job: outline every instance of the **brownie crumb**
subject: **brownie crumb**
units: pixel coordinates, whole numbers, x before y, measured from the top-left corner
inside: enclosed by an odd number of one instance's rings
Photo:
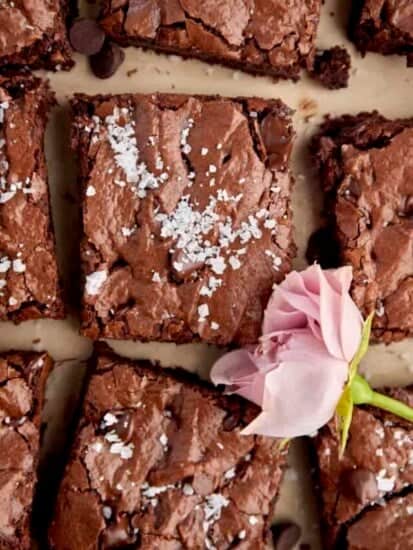
[[[346,49],[338,46],[317,52],[315,57],[314,64],[311,74],[312,76],[328,89],[339,89],[348,87],[351,65],[351,57]]]

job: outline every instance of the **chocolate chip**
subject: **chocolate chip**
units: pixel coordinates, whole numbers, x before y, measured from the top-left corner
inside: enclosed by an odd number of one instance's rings
[[[370,503],[378,497],[378,489],[376,477],[371,471],[361,468],[346,472],[342,477],[341,482],[341,487],[344,494],[351,498],[354,498],[362,504]]]
[[[293,522],[286,522],[278,524],[272,526],[271,530],[272,530],[274,546],[275,550],[292,550],[296,545],[299,541],[301,537],[301,530],[300,526]]]
[[[69,37],[72,47],[78,52],[88,56],[96,54],[102,49],[105,39],[105,33],[94,19],[79,19],[71,26],[69,33]]]
[[[261,121],[261,135],[268,157],[269,163],[271,168],[284,168],[288,161],[292,147],[292,138],[293,132],[291,128],[286,125],[284,120],[273,114],[269,114]]]
[[[309,264],[318,263],[325,269],[338,267],[340,265],[339,248],[335,239],[334,231],[329,227],[323,227],[314,232],[310,237],[306,253],[306,257]]]
[[[125,56],[124,51],[117,45],[111,42],[107,41],[98,53],[90,57],[90,65],[93,72],[98,78],[105,79],[111,77],[123,63]]]

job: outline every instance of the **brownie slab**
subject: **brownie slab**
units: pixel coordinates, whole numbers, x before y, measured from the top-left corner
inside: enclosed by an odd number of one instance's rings
[[[293,137],[289,111],[280,101],[255,99],[232,99],[170,95],[125,95],[93,97],[78,96],[73,103],[74,119],[74,148],[78,151],[83,199],[83,226],[82,261],[85,284],[82,333],[92,338],[111,338],[186,342],[200,340],[221,344],[255,342],[259,336],[262,315],[274,283],[281,281],[289,270],[294,252],[290,205],[291,177],[288,167]]]
[[[44,136],[49,111],[54,102],[54,96],[46,84],[37,78],[16,76],[11,78],[0,77],[0,320],[20,321],[44,317],[62,318],[64,313],[60,289],[55,250],[54,236],[49,205],[46,162],[44,151]]]
[[[314,162],[319,166],[321,183],[326,195],[326,211],[331,231],[337,242],[330,246],[339,248],[340,263],[353,265],[354,277],[351,295],[365,316],[375,311],[373,330],[375,339],[387,342],[400,339],[413,333],[413,181],[413,122],[409,120],[394,121],[388,120],[375,112],[327,120],[313,143]]]
[[[287,3],[283,0],[192,0],[149,0],[145,2],[130,2],[114,0],[104,0],[100,21],[101,25],[109,36],[123,46],[134,45],[188,57],[195,57],[213,63],[219,63],[252,73],[297,80],[302,68],[311,68],[314,54],[316,32],[319,23],[321,0],[293,0]]]
[[[410,0],[353,0],[353,12],[350,24],[350,35],[361,52],[372,51],[386,55],[393,54],[408,55],[413,53],[413,30],[412,5]]]
[[[276,439],[240,435],[240,430],[259,413],[256,406],[238,398],[229,397],[182,371],[169,371],[144,362],[135,362],[118,357],[107,351],[100,352],[87,390],[77,435],[61,486],[49,535],[51,548],[57,550],[92,548],[191,549],[267,548],[270,522],[286,459],[286,451]]]
[[[392,416],[377,409],[356,408],[344,457],[340,460],[338,456],[339,441],[334,420],[321,430],[315,440],[315,444],[318,461],[319,489],[322,517],[324,523],[322,527],[326,549],[355,550],[366,550],[411,549],[413,539],[413,428],[411,423]],[[413,405],[413,387],[389,390],[387,393],[411,406]]]
[[[0,68],[24,68],[56,70],[63,68],[70,68],[73,64],[71,57],[71,50],[67,36],[66,19],[69,14],[69,10],[74,4],[73,0],[37,0],[29,2],[22,0],[4,0],[0,5]]]
[[[0,355],[0,549],[5,550],[27,550],[31,549],[30,520],[33,498],[37,480],[37,471],[40,439],[41,414],[47,377],[52,367],[52,361],[46,353],[12,352]]]

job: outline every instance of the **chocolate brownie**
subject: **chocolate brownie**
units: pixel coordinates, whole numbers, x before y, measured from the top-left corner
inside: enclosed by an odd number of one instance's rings
[[[358,48],[363,54],[368,51],[376,52],[387,55],[392,54],[408,55],[413,53],[413,10],[411,0],[353,0],[353,13],[350,22],[350,35]]]
[[[377,113],[365,113],[357,116],[347,116],[327,120],[313,142],[313,154],[320,171],[321,184],[326,194],[326,208],[331,235],[335,237],[340,256],[340,263],[353,265],[354,275],[351,295],[366,317],[372,311],[376,312],[373,328],[374,338],[388,343],[413,334],[413,180],[411,176],[413,169],[413,120],[389,121]]]
[[[83,333],[93,339],[106,338],[169,341],[180,343],[198,340],[219,344],[255,342],[260,334],[262,316],[274,283],[280,282],[289,270],[294,252],[290,206],[291,176],[288,168],[293,136],[289,110],[280,101],[156,94],[88,97],[78,95],[73,104],[74,118],[74,148],[78,151],[84,200],[82,258],[85,285],[83,315]]]
[[[0,546],[1,550],[27,550],[31,549],[30,520],[33,498],[37,480],[36,470],[38,462],[40,438],[41,414],[44,398],[46,379],[52,367],[52,361],[46,353],[11,352],[0,354]]]
[[[311,71],[311,76],[328,89],[335,90],[348,87],[349,77],[350,79],[351,59],[350,55],[346,49],[338,46],[325,50],[318,51],[314,60],[314,65]]]
[[[49,206],[46,163],[44,151],[44,134],[49,111],[54,102],[54,96],[50,91],[47,84],[36,78],[16,76],[11,78],[0,77],[0,320],[20,321],[44,317],[63,318],[63,304],[61,299],[53,230]]]
[[[137,0],[104,0],[100,23],[109,36],[123,46],[134,45],[183,56],[199,58],[212,63],[219,63],[255,74],[269,75],[278,78],[298,79],[302,67],[311,68],[313,59],[316,33],[319,21],[321,0],[292,0],[287,3],[283,0],[171,0],[148,0],[144,2]]]
[[[344,456],[341,460],[338,455],[339,441],[334,420],[321,430],[315,440],[319,474],[319,489],[326,549],[355,550],[407,550],[412,548],[413,538],[413,427],[411,423],[392,416],[377,409],[363,408],[356,408],[351,427],[349,440]],[[413,402],[413,387],[389,390],[388,394],[412,406]]]
[[[56,550],[76,550],[88,548],[195,549],[266,548],[270,538],[269,527],[285,464],[287,450],[276,439],[241,435],[242,428],[254,418],[259,411],[257,407],[237,397],[229,397],[184,372],[166,370],[142,361],[136,362],[120,358],[106,350],[100,352],[86,394],[78,432],[61,486],[49,535],[51,547]]]
[[[0,68],[19,67],[29,67],[35,69],[46,69],[53,70],[70,68],[73,64],[71,56],[71,50],[67,36],[66,21],[74,4],[74,0],[37,0],[28,2],[24,0],[3,0],[0,4]]]

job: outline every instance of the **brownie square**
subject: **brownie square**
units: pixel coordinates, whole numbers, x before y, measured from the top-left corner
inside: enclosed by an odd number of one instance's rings
[[[334,420],[316,435],[315,444],[318,462],[319,490],[323,523],[322,530],[325,540],[325,549],[360,550],[369,550],[410,549],[413,541],[413,428],[411,423],[392,416],[377,409],[363,408],[356,408],[354,414],[349,440],[344,456],[341,460],[338,455],[339,441]],[[388,390],[388,395],[413,406],[413,387]]]
[[[116,547],[165,550],[205,548],[221,550],[232,548],[267,548],[269,527],[285,464],[287,452],[276,439],[241,435],[241,429],[260,412],[256,406],[238,398],[226,396],[185,372],[162,369],[146,362],[123,359],[105,350],[95,360],[95,369],[89,382],[77,435],[59,492],[53,521],[49,533],[51,548],[58,550],[73,550],[98,547],[102,550]]]
[[[0,519],[0,549],[5,550],[27,550],[31,549],[30,521],[33,498],[37,480],[37,469],[39,453],[41,418],[47,376],[52,367],[52,359],[45,353],[12,352],[0,354]]]
[[[237,0],[151,0],[144,2],[127,2],[115,0],[104,0],[100,21],[101,25],[109,36],[123,46],[133,45],[188,57],[194,57],[212,63],[220,63],[230,67],[253,73],[298,80],[301,68],[311,68],[313,61],[316,35],[320,14],[321,0],[294,0],[287,3],[283,0],[250,0],[245,2]]]
[[[12,67],[17,68],[28,67],[32,69],[43,69],[54,70],[70,68],[73,64],[71,57],[71,50],[67,36],[66,21],[75,4],[74,0],[37,0],[29,2],[22,0],[4,0],[0,5],[0,68],[7,68]]]
[[[350,35],[361,52],[371,51],[380,53],[385,55],[394,54],[408,55],[413,53],[413,28],[412,5],[410,0],[353,0],[352,16],[350,22]]]
[[[0,77],[0,320],[20,321],[45,317],[62,318],[64,313],[60,289],[55,250],[54,236],[49,205],[46,162],[44,151],[44,135],[49,111],[54,102],[54,96],[46,84],[37,78],[16,76],[11,78]]]
[[[169,341],[180,343],[196,340],[220,344],[255,342],[259,336],[263,312],[274,283],[280,282],[289,270],[294,252],[290,206],[291,176],[288,168],[293,136],[289,111],[280,101],[155,94],[87,97],[79,95],[73,103],[74,119],[74,148],[78,151],[83,199],[83,226],[82,261],[85,284],[82,333],[94,339],[105,338]]]
[[[323,250],[327,255],[337,246],[341,263],[352,265],[354,276],[351,294],[365,316],[375,311],[373,330],[374,338],[388,343],[413,334],[413,201],[413,120],[389,121],[376,113],[365,113],[357,116],[348,116],[327,120],[313,143],[314,159],[320,170],[321,183],[326,195],[326,210],[330,231],[337,241]]]

